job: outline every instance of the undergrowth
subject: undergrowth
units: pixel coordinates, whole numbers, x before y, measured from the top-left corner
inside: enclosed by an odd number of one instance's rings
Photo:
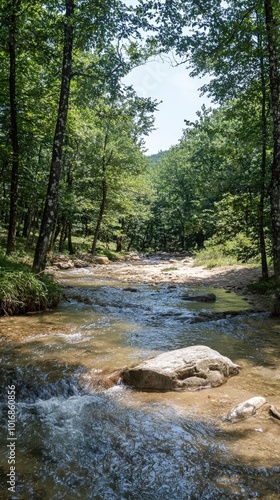
[[[254,265],[259,265],[259,259],[255,258],[249,258],[245,260],[239,259],[236,255],[228,254],[223,245],[216,245],[210,246],[210,245],[202,250],[198,251],[195,255],[195,265],[205,265],[206,268],[210,269],[217,266],[226,266],[235,265],[243,263]]]
[[[253,293],[264,294],[280,293],[280,289],[279,284],[276,280],[274,276],[272,276],[268,278],[260,278],[258,281],[248,285],[247,287],[249,292]]]
[[[17,260],[13,255],[12,259],[2,255],[0,257],[0,315],[5,315],[24,314],[28,312],[45,310],[56,306],[60,300],[62,294],[60,286],[56,283],[53,277],[42,274],[38,275],[34,275],[31,271],[30,267],[24,262]]]

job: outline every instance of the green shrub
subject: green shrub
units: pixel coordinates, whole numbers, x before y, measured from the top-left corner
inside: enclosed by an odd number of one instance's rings
[[[236,257],[230,255],[226,255],[224,251],[224,246],[220,245],[208,246],[207,247],[195,254],[195,265],[205,265],[209,269],[218,266],[233,265],[238,263]]]

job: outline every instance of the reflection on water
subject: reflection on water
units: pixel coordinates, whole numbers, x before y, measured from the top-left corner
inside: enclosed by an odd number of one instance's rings
[[[68,499],[175,499],[280,498],[280,423],[268,415],[268,404],[254,417],[234,425],[223,422],[222,417],[236,404],[255,395],[265,396],[269,404],[280,405],[279,335],[280,325],[265,314],[243,315],[230,319],[193,324],[189,321],[202,309],[215,311],[246,310],[248,306],[240,297],[215,290],[218,298],[215,304],[194,304],[182,300],[184,286],[162,286],[138,285],[130,287],[115,280],[101,279],[97,282],[90,274],[69,273],[68,284],[76,288],[72,292],[76,299],[67,301],[54,312],[18,318],[3,318],[0,323],[1,333],[1,488],[0,498],[6,498],[8,465],[7,454],[7,386],[14,382],[17,394],[17,495],[13,498]],[[95,391],[95,380],[123,367],[132,365],[157,353],[194,344],[207,344],[243,366],[240,375],[219,388],[192,393],[143,393],[117,386],[99,392]],[[91,378],[92,384],[84,383]]]

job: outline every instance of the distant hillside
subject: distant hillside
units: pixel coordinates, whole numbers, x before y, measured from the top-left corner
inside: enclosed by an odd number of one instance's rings
[[[162,157],[163,156],[168,152],[167,150],[163,151],[161,149],[158,153],[151,155],[148,156],[149,159],[154,163],[155,163],[159,162]]]

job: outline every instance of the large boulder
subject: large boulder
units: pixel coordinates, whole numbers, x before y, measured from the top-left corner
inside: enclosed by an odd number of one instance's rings
[[[229,377],[239,373],[239,366],[235,364],[228,358],[220,354],[216,351],[206,346],[199,345],[176,350],[161,354],[154,358],[148,360],[133,368],[127,369],[122,372],[121,378],[124,383],[137,389],[148,390],[166,391],[171,390],[189,390],[193,391],[205,388],[216,387],[226,382]]]

